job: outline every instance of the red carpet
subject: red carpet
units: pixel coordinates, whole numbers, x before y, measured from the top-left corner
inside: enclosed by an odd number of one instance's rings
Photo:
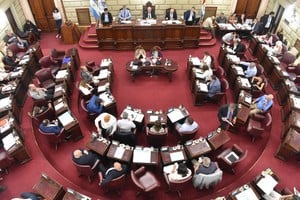
[[[133,51],[122,51],[118,52],[78,49],[82,64],[89,60],[95,60],[98,64],[101,59],[109,57],[113,58],[114,70],[112,92],[117,101],[119,115],[126,105],[130,104],[134,107],[141,108],[144,112],[148,109],[161,109],[166,110],[170,107],[182,104],[187,108],[191,115],[201,126],[197,136],[205,136],[219,125],[216,116],[218,105],[208,104],[197,107],[193,106],[192,99],[186,72],[186,60],[189,54],[202,57],[204,51],[209,51],[217,58],[219,46],[218,42],[214,47],[163,52],[165,58],[173,59],[179,63],[178,71],[173,74],[173,81],[169,82],[166,76],[156,76],[152,77],[141,75],[133,83],[125,68],[125,63],[133,57]],[[81,147],[85,147],[85,143],[89,140],[90,131],[95,129],[93,123],[89,122],[81,110],[77,109],[76,101],[71,102],[72,111],[80,122],[81,129],[85,136],[81,141],[64,143],[60,145],[57,152],[47,144],[39,134],[33,134],[31,120],[26,113],[32,109],[32,100],[28,98],[23,109],[23,120],[22,127],[24,131],[26,145],[33,160],[21,166],[12,167],[2,183],[7,186],[7,190],[0,194],[0,199],[9,199],[17,196],[24,191],[30,191],[39,178],[41,173],[44,172],[64,186],[72,188],[95,199],[120,199],[115,194],[104,194],[103,190],[98,186],[98,180],[97,176],[90,185],[86,177],[77,177],[77,172],[71,161],[71,154],[74,149]],[[191,184],[182,193],[183,199],[210,199],[217,196],[226,195],[235,188],[251,180],[265,168],[271,167],[280,179],[280,185],[289,188],[299,185],[300,176],[299,165],[294,161],[283,162],[275,158],[274,154],[279,144],[281,127],[280,106],[276,104],[272,107],[273,121],[273,127],[271,133],[265,133],[263,139],[257,139],[253,144],[246,133],[230,134],[231,140],[226,146],[231,146],[235,143],[249,150],[248,157],[236,169],[236,176],[224,172],[223,180],[216,188],[209,190],[196,191]],[[78,45],[64,45],[56,39],[54,34],[43,34],[41,44],[44,55],[48,54],[51,48],[67,49]],[[153,171],[161,182],[161,187],[155,197],[162,199],[176,199],[177,193],[165,193],[167,186],[163,179],[161,167],[156,167]],[[128,175],[127,179],[128,183],[121,192],[122,198],[135,199],[136,189]],[[138,132],[138,144],[147,146],[145,132]],[[176,135],[169,134],[168,145],[176,145],[178,140]],[[71,99],[77,99],[78,93],[75,89]],[[230,92],[227,99],[233,99]],[[273,92],[269,87],[268,91]]]

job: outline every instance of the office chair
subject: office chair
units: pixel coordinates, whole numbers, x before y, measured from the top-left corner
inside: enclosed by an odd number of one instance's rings
[[[37,81],[37,85],[38,83],[39,87],[45,88],[47,89],[55,87],[56,84],[55,79],[55,78],[52,73],[50,68],[43,68],[39,70],[35,73],[35,76]]]
[[[252,137],[252,142],[254,142],[257,137],[262,137],[263,134],[265,130],[269,130],[271,129],[272,121],[272,117],[270,113],[269,112],[264,115],[258,114],[253,115],[249,120],[247,126],[246,132]]]
[[[168,134],[168,128],[164,128],[164,132],[160,133],[156,133],[149,130],[151,129],[148,127],[146,127],[146,132],[147,140],[149,144],[150,145],[156,147],[161,147],[165,142],[167,138]]]
[[[92,177],[96,174],[96,169],[100,161],[101,160],[97,160],[92,167],[89,165],[84,165],[78,164],[72,160],[73,163],[77,170],[79,176],[87,176],[89,183],[93,182],[92,181]]]
[[[66,132],[63,127],[58,135],[57,135],[53,133],[49,133],[43,132],[39,127],[38,129],[39,133],[40,133],[44,136],[45,136],[49,143],[53,145],[54,143],[55,147],[55,150],[57,150],[60,143],[63,143],[61,142],[65,141],[66,136]]]
[[[120,192],[122,188],[123,188],[126,183],[126,174],[124,174],[112,180],[103,186],[101,186],[105,188],[105,193],[112,192],[117,192],[118,196],[120,196]],[[103,176],[101,172],[98,173],[98,174],[100,182],[101,183],[103,179]]]
[[[4,170],[5,173],[8,174],[8,168],[13,164],[14,160],[14,158],[10,157],[7,153],[3,148],[1,148],[0,153],[0,169]]]
[[[179,132],[175,129],[177,133],[178,134],[180,139],[180,143],[183,144],[187,141],[193,139],[197,133],[199,129],[199,127],[195,128],[194,130],[190,131]]]

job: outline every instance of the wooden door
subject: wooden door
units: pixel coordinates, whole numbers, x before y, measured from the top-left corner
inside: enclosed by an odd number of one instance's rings
[[[36,23],[39,28],[43,31],[50,32],[56,30],[56,27],[54,19],[53,21],[52,13],[55,7],[54,0],[46,0],[48,1],[40,0],[28,0],[33,15]]]
[[[246,18],[256,18],[257,12],[259,8],[261,1],[262,0],[238,0],[237,3],[235,10],[236,15],[238,16],[242,14],[243,12],[244,14],[245,12]]]
[[[5,12],[6,15],[8,20],[13,32],[16,33],[16,31],[18,28],[15,20],[10,8],[8,8]]]

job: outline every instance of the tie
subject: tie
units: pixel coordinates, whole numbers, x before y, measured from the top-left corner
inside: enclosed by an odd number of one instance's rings
[[[232,112],[230,110],[228,120],[231,121],[232,119]]]
[[[149,19],[151,19],[151,13],[149,13],[148,16]]]

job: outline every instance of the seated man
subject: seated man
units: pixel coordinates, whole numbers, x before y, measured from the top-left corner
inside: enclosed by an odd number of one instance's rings
[[[9,30],[5,30],[5,34],[6,34],[3,39],[6,45],[8,45],[12,43],[17,43],[18,47],[23,49],[23,48],[27,49],[28,47],[28,42],[25,40],[23,40],[19,37],[13,33]]]
[[[166,12],[165,19],[168,20],[177,20],[177,14],[175,9],[173,8],[169,8],[171,9],[167,9]]]
[[[243,68],[245,75],[246,78],[250,78],[250,79],[256,75],[257,73],[257,68],[255,63],[253,62],[245,62],[243,61],[238,64]]]
[[[228,52],[231,53],[236,54],[240,53],[244,53],[246,51],[246,47],[245,46],[241,41],[239,38],[235,38],[233,41],[233,44],[229,47],[231,47],[232,52]]]
[[[162,125],[160,120],[156,120],[153,125],[153,126],[150,127],[150,132],[157,133],[163,133],[165,130]]]
[[[82,79],[83,80],[87,83],[91,82],[93,77],[94,76],[90,73],[92,72],[89,72],[86,66],[82,66],[81,65],[80,70],[81,68],[80,75]]]
[[[126,173],[128,168],[127,165],[119,163],[120,162],[114,162],[112,167],[111,167],[107,169],[101,164],[100,163],[101,171],[103,176],[103,180],[99,180],[102,182],[99,182],[99,186],[103,186],[105,185],[114,179],[119,177]]]
[[[223,43],[227,45],[231,45],[232,44],[234,40],[237,36],[236,32],[228,32],[230,33],[226,33],[222,38]]]
[[[119,11],[119,16],[118,14],[119,21],[126,21],[131,20],[131,14],[130,9],[125,6],[127,5],[123,5],[123,6]]]
[[[7,48],[7,53],[4,57],[3,60],[4,64],[10,67],[11,71],[13,71],[18,67],[19,63],[20,60],[12,50],[8,49]]]
[[[155,46],[151,49],[150,54],[151,59],[156,59],[160,60],[162,57],[161,48],[159,46]]]
[[[89,101],[87,105],[87,109],[89,113],[94,113],[98,114],[102,113],[104,107],[103,104],[104,106],[103,100],[96,95],[93,95]]]
[[[207,96],[210,98],[212,98],[216,95],[215,94],[221,91],[221,85],[220,81],[218,77],[214,75],[211,75],[210,80],[210,82],[208,84],[208,92]]]
[[[117,122],[116,118],[112,115],[108,113],[101,113],[95,120],[95,125],[100,136],[101,135],[104,137],[109,137],[114,136],[112,135],[116,132],[117,126]]]
[[[195,7],[192,7],[191,9],[184,12],[184,20],[186,25],[193,25],[196,19],[196,16]]]
[[[104,8],[104,11],[101,15],[101,19],[102,25],[111,25],[113,20],[112,14],[108,11],[108,8]]]
[[[228,124],[232,126],[236,123],[238,108],[236,104],[232,103],[228,104],[226,104],[221,106],[218,111],[218,117],[220,124],[221,131],[222,130],[226,130],[228,125]]]
[[[133,131],[136,127],[136,125],[130,120],[127,112],[123,112],[122,117],[122,119],[120,119],[117,121],[117,125],[119,130],[119,132],[126,133],[132,133]]]
[[[61,125],[58,121],[59,120],[53,120],[51,121],[47,119],[44,119],[40,125],[39,127],[41,131],[45,132],[46,133],[55,133],[53,134],[58,135],[61,131],[63,127]]]
[[[176,163],[166,166],[165,165],[163,169],[164,173],[168,174],[168,179],[171,181],[179,181],[184,179],[192,175],[192,174],[191,170],[187,167],[185,163],[177,163],[176,161]]]
[[[99,165],[101,157],[97,155],[97,154],[90,150],[78,149],[77,149],[73,151],[72,155],[72,159],[76,164],[83,165],[89,165],[92,169],[97,168],[99,172],[101,170],[100,165]]]
[[[143,17],[143,19],[156,19],[156,14],[155,16],[154,9],[153,11],[151,6],[148,6],[146,12],[144,12]]]
[[[250,115],[252,115],[258,113],[263,113],[267,111],[272,106],[274,102],[273,103],[273,98],[274,98],[272,94],[268,94],[270,95],[264,95],[254,100],[250,106]]]
[[[49,100],[53,98],[53,92],[54,92],[53,88],[51,89],[41,88],[37,87],[33,84],[29,84],[28,88],[28,92],[29,96],[33,98],[35,100]]]
[[[37,26],[31,22],[31,21],[27,19],[24,25],[23,26],[23,30],[26,32],[32,32],[37,39],[40,39],[40,32],[41,30],[37,28]]]
[[[134,58],[137,59],[145,59],[146,57],[146,52],[142,46],[140,45],[138,45],[135,49],[135,54]]]
[[[191,131],[196,130],[194,129],[198,128],[198,126],[197,122],[194,121],[193,118],[189,117],[188,116],[183,124],[176,123],[175,129],[176,127],[176,129],[179,133]]]
[[[224,14],[223,12],[221,13],[220,14],[216,19],[216,22],[219,23],[227,23],[227,19]]]
[[[208,157],[204,157],[201,159],[200,157],[198,161],[194,160],[193,162],[194,166],[194,173],[197,174],[210,174],[214,173],[217,169],[217,166],[215,162],[211,162],[211,159]]]
[[[38,194],[31,192],[22,192],[21,194],[21,198],[13,198],[10,200],[38,200],[43,199],[41,198],[43,197]]]

